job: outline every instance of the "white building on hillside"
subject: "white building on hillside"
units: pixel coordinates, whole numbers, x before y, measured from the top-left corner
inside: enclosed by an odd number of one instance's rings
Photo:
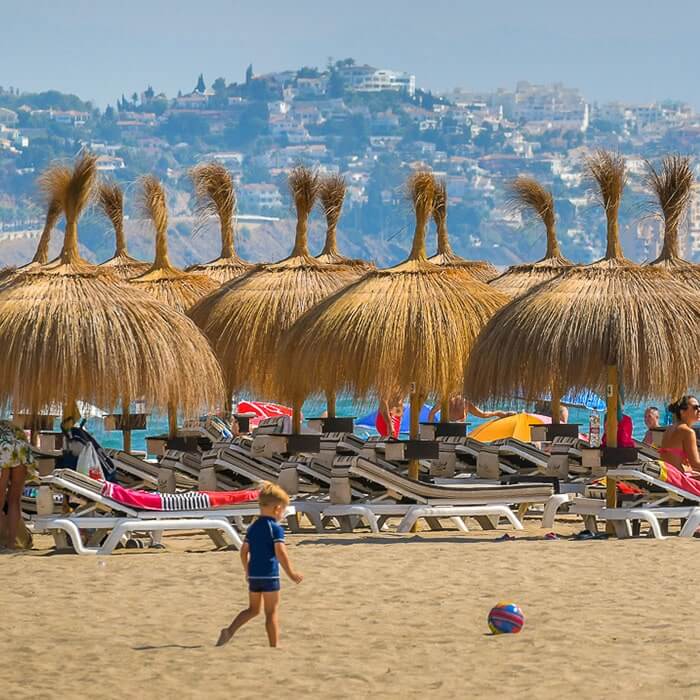
[[[359,66],[354,65],[340,68],[340,74],[346,89],[352,92],[404,91],[410,96],[415,95],[415,75],[404,72],[400,72],[387,69],[379,69],[366,65]]]

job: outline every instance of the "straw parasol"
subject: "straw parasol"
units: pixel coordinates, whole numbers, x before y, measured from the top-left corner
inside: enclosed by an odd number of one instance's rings
[[[221,253],[218,258],[207,263],[190,266],[186,271],[205,274],[215,281],[222,284],[243,275],[255,266],[242,259],[236,252],[234,242],[234,219],[236,207],[236,197],[232,177],[226,168],[217,163],[206,163],[193,168],[190,173],[195,189],[197,204],[197,226],[201,226],[210,216],[215,215],[219,217],[222,244]]]
[[[447,193],[445,180],[435,180],[435,194],[433,216],[437,231],[437,254],[429,258],[430,263],[444,267],[452,267],[467,272],[480,281],[487,282],[498,276],[498,272],[492,264],[485,261],[476,261],[464,259],[453,252],[450,242],[447,226]]]
[[[504,273],[491,281],[492,286],[513,297],[521,296],[543,282],[553,279],[565,269],[572,266],[571,262],[561,255],[559,244],[556,233],[556,225],[553,195],[536,180],[530,177],[520,176],[510,184],[510,206],[517,211],[533,214],[541,220],[546,229],[547,245],[545,256],[537,262],[512,266]]]
[[[8,283],[15,279],[21,273],[30,271],[48,263],[49,246],[52,232],[62,213],[62,206],[60,201],[54,196],[49,195],[47,199],[47,210],[44,224],[34,256],[30,262],[20,267],[11,267],[0,271],[0,285]],[[44,180],[51,179],[57,182],[62,179],[65,185],[71,175],[71,169],[66,166],[56,166],[50,169],[40,176],[38,183],[41,189],[46,191],[48,183]]]
[[[453,268],[443,268],[429,263],[426,253],[426,230],[434,202],[434,179],[430,173],[417,173],[409,181],[409,190],[416,216],[416,226],[412,250],[407,260],[395,267],[373,271],[312,309],[296,323],[286,336],[277,364],[285,395],[298,403],[311,392],[346,389],[358,396],[411,393],[411,438],[417,438],[420,407],[429,394],[448,396],[461,390],[464,366],[476,338],[488,319],[508,299],[501,293]],[[412,477],[417,476],[417,465],[412,465]]]
[[[651,163],[647,162],[647,185],[654,195],[664,221],[664,239],[661,253],[655,260],[649,263],[650,266],[662,268],[673,274],[675,278],[682,280],[700,291],[700,267],[682,258],[679,252],[679,227],[687,213],[693,193],[694,176],[689,157],[677,155],[666,156],[663,160],[661,169],[657,170]]]
[[[227,389],[229,393],[246,389],[261,397],[271,398],[276,395],[277,385],[274,374],[274,366],[280,352],[280,338],[299,316],[356,277],[343,267],[322,263],[309,255],[307,237],[307,220],[318,194],[319,182],[317,174],[304,167],[297,167],[289,176],[289,185],[297,213],[297,221],[295,243],[291,255],[280,262],[264,265],[206,298],[194,309],[191,316],[203,329],[210,340],[223,369]],[[299,427],[299,405],[295,405],[295,429]]]
[[[95,177],[95,156],[84,154],[78,160],[68,180],[51,175],[45,182],[50,194],[59,200],[66,219],[65,237],[59,265],[31,270],[0,290],[0,345],[3,349],[3,361],[0,365],[0,403],[12,403],[14,410],[38,414],[43,407],[56,403],[64,405],[64,416],[71,416],[76,398],[104,407],[114,407],[130,397],[139,396],[156,408],[175,403],[191,414],[206,405],[215,405],[223,398],[220,370],[205,338],[189,320],[138,290],[125,286],[110,271],[86,263],[79,255],[77,228],[78,220],[91,195]]]
[[[98,204],[103,213],[111,222],[115,231],[116,247],[114,256],[101,264],[101,267],[112,269],[119,278],[126,280],[146,272],[151,267],[148,263],[135,259],[128,254],[126,238],[123,223],[123,192],[116,182],[103,181],[99,186],[97,194]]]
[[[327,227],[325,244],[321,254],[316,257],[319,262],[347,267],[350,271],[354,271],[358,277],[374,268],[373,264],[360,259],[351,259],[341,254],[337,243],[337,226],[343,206],[346,190],[346,183],[344,178],[338,174],[327,176],[321,181],[319,189],[319,200],[326,219]]]
[[[555,279],[544,283],[531,293],[514,300],[494,315],[477,342],[467,368],[465,388],[475,400],[507,397],[520,392],[533,397],[552,391],[553,397],[565,389],[599,389],[607,385],[608,445],[617,446],[617,410],[620,384],[624,385],[627,396],[638,400],[657,395],[678,396],[689,386],[694,385],[698,376],[696,343],[700,326],[700,296],[697,302],[688,299],[688,290],[660,267],[639,267],[624,258],[620,244],[617,217],[625,181],[624,161],[619,155],[598,151],[589,161],[589,170],[598,186],[607,217],[607,251],[605,257],[593,264],[566,269]]]
[[[218,284],[205,275],[189,273],[173,266],[169,260],[167,235],[168,229],[168,217],[165,192],[160,182],[153,176],[142,177],[141,205],[144,215],[152,221],[155,229],[156,237],[154,262],[148,271],[137,277],[130,279],[128,283],[137,287],[180,312],[185,313],[194,303],[217,288]]]

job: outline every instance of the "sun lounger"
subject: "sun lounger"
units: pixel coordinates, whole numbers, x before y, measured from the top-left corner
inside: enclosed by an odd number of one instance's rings
[[[607,472],[608,476],[634,485],[642,489],[643,493],[636,497],[634,502],[628,505],[615,508],[607,508],[604,500],[593,498],[581,498],[574,501],[569,512],[581,515],[588,529],[596,529],[596,519],[608,521],[612,523],[618,537],[629,537],[638,530],[633,524],[643,521],[648,523],[653,537],[662,539],[666,536],[668,521],[674,519],[684,520],[679,535],[683,537],[692,537],[700,525],[700,482],[684,474],[673,467],[662,462],[649,461],[625,465]]]
[[[220,508],[202,507],[213,496],[200,493],[163,495],[163,502],[178,505],[191,502],[193,507],[176,510],[147,510],[119,502],[109,495],[112,486],[89,478],[71,470],[57,470],[51,476],[41,478],[42,485],[63,493],[83,504],[74,512],[69,514],[38,516],[34,521],[34,530],[40,532],[62,531],[69,537],[76,552],[80,554],[110,554],[125,535],[136,531],[150,533],[174,530],[205,530],[218,547],[227,543],[218,533],[223,533],[234,546],[241,548],[241,537],[231,523],[232,518],[240,522],[243,517],[257,515],[259,510],[256,502]],[[80,533],[86,530],[94,530],[86,545]]]
[[[119,483],[130,488],[138,488],[142,487],[163,489],[159,463],[149,462],[124,451],[113,449],[105,450],[117,468]],[[196,481],[184,474],[180,473],[175,475],[175,481],[171,490],[191,490],[196,487]]]

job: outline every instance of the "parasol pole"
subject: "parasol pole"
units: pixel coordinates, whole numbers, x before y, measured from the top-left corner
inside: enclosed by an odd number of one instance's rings
[[[177,423],[177,407],[175,403],[169,401],[168,406],[168,431],[169,439],[176,439],[178,430]]]
[[[300,434],[301,430],[301,403],[297,398],[293,402],[292,427],[293,434]]]
[[[560,424],[561,393],[557,384],[552,386],[551,398],[551,402],[552,424]]]
[[[326,392],[327,408],[327,418],[336,418],[336,395],[335,391],[330,390]]]
[[[419,440],[419,432],[420,412],[425,398],[415,390],[411,393],[410,400],[410,440]],[[419,474],[419,460],[413,459],[409,461],[409,479],[418,480]]]
[[[607,365],[607,380],[606,403],[607,416],[606,421],[606,444],[610,447],[617,447],[618,422],[617,417],[619,397],[618,369],[616,365]],[[613,508],[617,507],[617,501],[616,480],[608,476],[606,477],[606,507]]]
[[[131,453],[132,443],[131,429],[129,428],[130,406],[130,400],[128,396],[122,397],[122,419],[121,417],[122,425],[123,449],[125,453]]]

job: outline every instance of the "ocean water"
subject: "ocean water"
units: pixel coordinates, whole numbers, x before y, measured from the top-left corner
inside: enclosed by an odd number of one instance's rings
[[[132,449],[145,451],[145,439],[147,435],[155,435],[167,432],[167,416],[154,414],[148,418],[147,430],[132,432]],[[119,448],[123,445],[121,432],[105,431],[103,421],[95,418],[87,421],[86,428],[104,447]],[[368,402],[356,402],[350,397],[337,399],[337,415],[360,417],[376,409],[376,404]],[[643,419],[645,405],[626,405],[625,412],[632,418],[634,427],[634,436],[638,439],[642,439],[646,430]],[[569,422],[581,424],[581,432],[587,433],[590,414],[589,410],[572,408],[569,414]],[[320,401],[308,401],[303,408],[304,415],[309,417],[320,415],[325,409],[325,403]],[[470,430],[485,421],[470,415]],[[509,410],[526,410],[525,404],[503,407]],[[661,410],[662,422],[664,418],[663,404],[657,404]]]

